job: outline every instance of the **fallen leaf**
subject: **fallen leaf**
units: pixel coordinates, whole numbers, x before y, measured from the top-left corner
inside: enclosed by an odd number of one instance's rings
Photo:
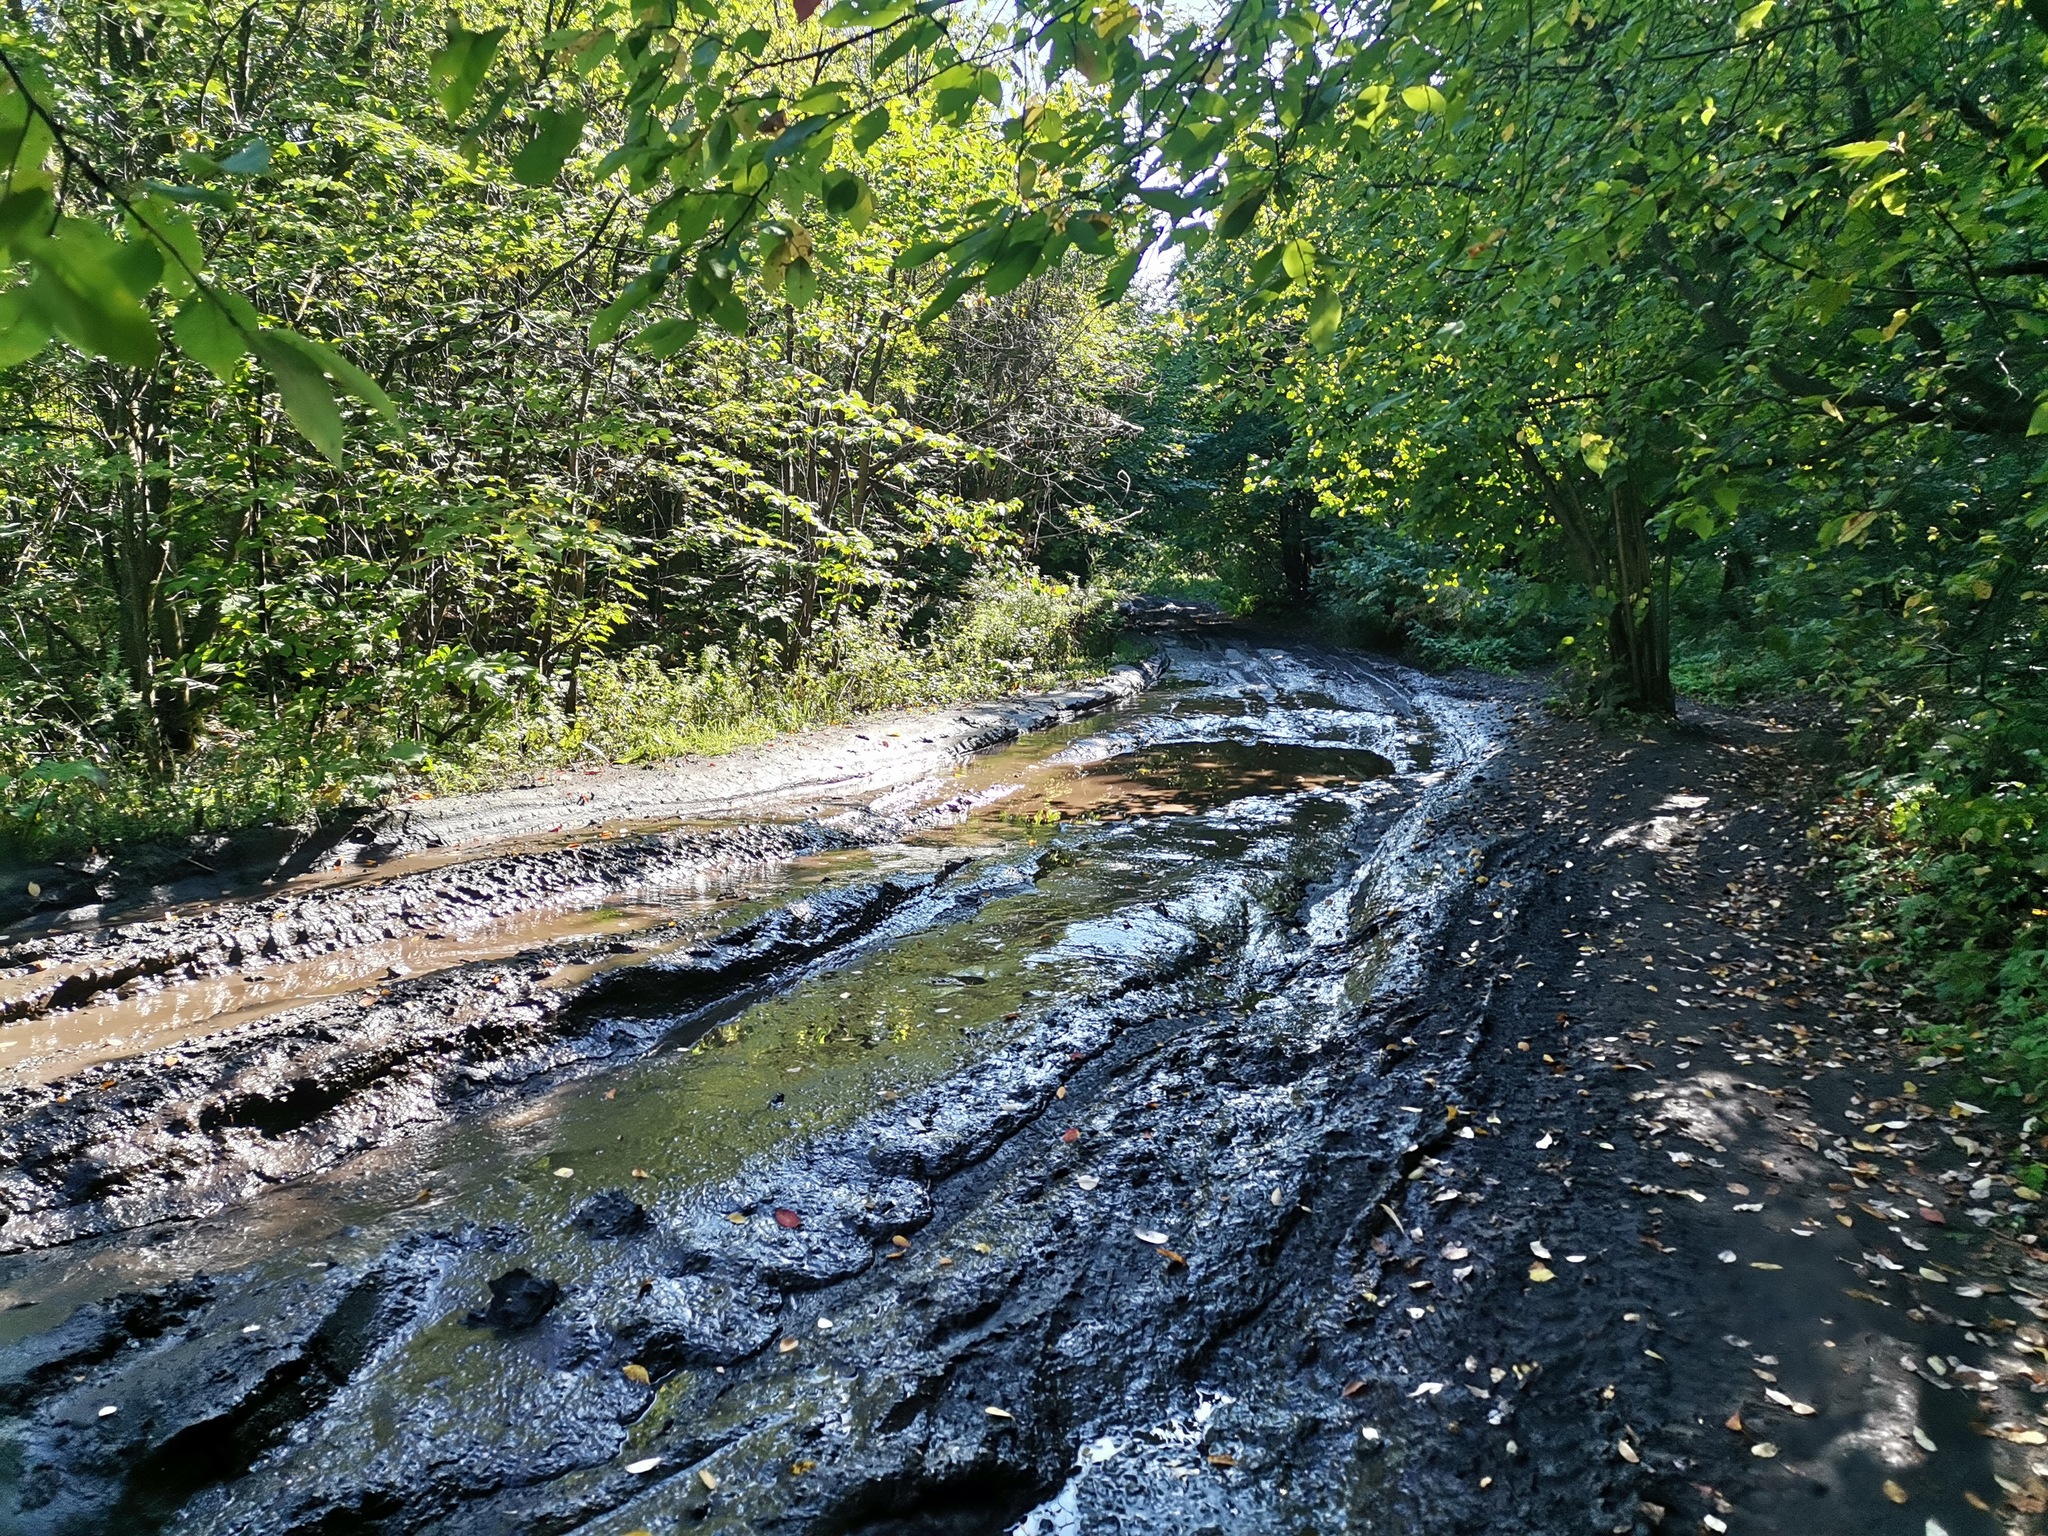
[[[1234,1468],[1237,1464],[1236,1457],[1223,1453],[1212,1453],[1207,1458],[1208,1464],[1221,1468]]]
[[[726,1219],[730,1222],[736,1224],[745,1224],[748,1219],[746,1214],[738,1212],[727,1213]]]
[[[567,1179],[574,1176],[574,1172],[573,1168],[567,1167],[559,1167],[553,1170],[553,1176],[559,1179]]]
[[[1529,1245],[1530,1252],[1538,1259],[1547,1260],[1552,1257],[1551,1251],[1540,1241],[1532,1241]]]
[[[1966,1502],[1973,1508],[1981,1512],[1990,1512],[1991,1506],[1979,1495],[1972,1490],[1965,1490],[1963,1496]]]
[[[1166,1260],[1169,1267],[1176,1266],[1186,1267],[1187,1259],[1181,1254],[1169,1247],[1159,1246],[1155,1251]]]
[[[1758,1261],[1751,1261],[1749,1267],[1755,1270],[1773,1272],[1781,1271],[1783,1266],[1773,1263]]]
[[[1134,1230],[1133,1234],[1138,1241],[1155,1246],[1167,1243],[1170,1239],[1166,1233],[1140,1228]]]
[[[1902,1505],[1908,1501],[1909,1496],[1907,1492],[1902,1486],[1892,1479],[1885,1479],[1881,1485],[1881,1490],[1885,1498],[1895,1504]]]
[[[1913,1438],[1920,1447],[1931,1454],[1937,1450],[1937,1444],[1924,1429],[1916,1425],[1913,1430]]]
[[[1743,1423],[1739,1412],[1730,1415],[1728,1419],[1724,1421],[1724,1427],[1731,1431],[1739,1433],[1743,1430]]]
[[[631,1475],[640,1475],[650,1472],[662,1464],[659,1456],[642,1459],[628,1464],[624,1470]]]
[[[774,1209],[773,1216],[777,1225],[786,1230],[800,1230],[803,1224],[801,1216],[792,1210],[778,1207]]]
[[[814,1470],[817,1465],[816,1461],[806,1459],[792,1463],[790,1470],[792,1476],[802,1476]]]
[[[1640,1457],[1637,1451],[1624,1439],[1617,1443],[1617,1452],[1621,1459],[1630,1464],[1635,1465],[1640,1463]]]
[[[644,1365],[635,1362],[624,1365],[622,1373],[627,1380],[643,1385],[647,1385],[651,1383],[650,1373]]]
[[[1100,1181],[1098,1176],[1087,1174],[1077,1175],[1075,1181],[1078,1187],[1085,1191],[1092,1191],[1099,1187]]]
[[[1446,1383],[1431,1381],[1426,1381],[1417,1385],[1408,1395],[1411,1399],[1440,1394],[1445,1388]]]
[[[800,1341],[792,1336],[786,1336],[778,1342],[778,1353],[786,1354],[795,1351],[799,1346]]]
[[[1779,1454],[1779,1449],[1773,1442],[1761,1441],[1750,1446],[1751,1455],[1764,1459],[1773,1459]]]
[[[700,1482],[707,1491],[715,1491],[719,1485],[717,1477],[707,1469],[698,1469],[697,1476]]]
[[[1347,1398],[1354,1396],[1365,1388],[1367,1384],[1363,1379],[1355,1379],[1346,1383],[1341,1390],[1340,1396]]]
[[[1723,1250],[1716,1255],[1720,1263],[1727,1264],[1732,1264],[1738,1261],[1738,1255],[1732,1250]]]
[[[890,1241],[893,1247],[899,1250],[904,1250],[910,1248],[910,1240],[902,1234],[896,1234],[891,1237]]]
[[[986,1406],[983,1412],[989,1417],[1002,1420],[1012,1420],[1015,1416],[1009,1411],[997,1406]]]
[[[1936,1225],[1946,1225],[1946,1219],[1944,1214],[1932,1208],[1923,1206],[1919,1208],[1917,1213],[1920,1219]]]
[[[1547,1266],[1539,1262],[1530,1266],[1528,1276],[1531,1281],[1537,1283],[1547,1283],[1555,1278],[1555,1273]]]
[[[1064,1100],[1067,1095],[1067,1087],[1063,1084],[1056,1089],[1055,1098],[1059,1100]]]
[[[631,1171],[631,1177],[640,1180],[644,1180],[649,1177],[648,1173],[643,1169],[636,1168]]]
[[[1070,1128],[1061,1134],[1061,1141],[1070,1144],[1077,1142],[1080,1136],[1079,1128]]]

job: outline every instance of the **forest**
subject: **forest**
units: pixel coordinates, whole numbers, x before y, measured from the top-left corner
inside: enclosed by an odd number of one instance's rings
[[[2048,1081],[2048,260],[2048,5],[2039,0],[1539,0],[1525,7],[1391,0],[1228,0],[1224,3],[677,0],[15,0],[0,28],[0,232],[12,276],[0,300],[0,838],[22,863],[510,781],[539,768],[707,751],[880,707],[990,696],[1102,670],[1120,595],[1163,592],[1401,652],[1426,669],[1547,670],[1554,707],[1627,723],[1701,703],[1782,708],[1840,743],[1809,834],[1853,917],[1841,940],[1875,982],[1906,987],[1916,1039],[1979,1059],[2018,1095]]]

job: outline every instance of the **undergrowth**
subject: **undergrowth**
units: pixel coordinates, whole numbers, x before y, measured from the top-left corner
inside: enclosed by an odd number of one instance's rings
[[[573,711],[565,687],[524,680],[468,725],[437,732],[433,699],[355,696],[306,690],[269,715],[250,708],[226,714],[194,748],[161,770],[127,757],[52,757],[29,737],[0,735],[0,856],[22,864],[125,843],[167,841],[270,823],[299,823],[327,811],[393,794],[487,789],[568,765],[638,761],[688,753],[708,755],[874,710],[917,707],[1050,686],[1102,668],[1116,648],[1110,595],[1015,574],[977,579],[961,601],[934,611],[877,610],[818,635],[801,666],[783,667],[770,649],[706,649],[683,665],[669,665],[653,650],[590,659],[579,670]]]

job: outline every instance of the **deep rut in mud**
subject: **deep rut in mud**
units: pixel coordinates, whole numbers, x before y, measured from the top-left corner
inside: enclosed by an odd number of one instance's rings
[[[1340,650],[1272,642],[1220,626],[1166,637],[1170,681],[1142,699],[889,794],[828,826],[679,833],[452,867],[320,899],[340,935],[354,912],[445,922],[422,904],[518,877],[551,892],[610,869],[689,868],[667,913],[648,877],[633,918],[359,990],[12,1092],[0,1109],[9,1154],[0,1402],[15,1531],[251,1533],[1015,1532],[1644,1531],[1722,1519],[1713,1447],[1652,1445],[1643,1399],[1693,1400],[1663,1379],[1687,1291],[1645,1268],[1676,1248],[1637,1234],[1666,1123],[1596,1152],[1626,1097],[1580,1071],[1578,978],[1542,941],[1629,922],[1610,864],[1653,857],[1646,844],[1598,856],[1515,768],[1516,707]],[[61,941],[45,957],[83,968],[187,948],[177,925]],[[230,971],[231,912],[192,922]]]

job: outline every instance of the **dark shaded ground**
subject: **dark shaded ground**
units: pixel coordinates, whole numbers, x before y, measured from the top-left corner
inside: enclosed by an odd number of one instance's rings
[[[973,1063],[707,1181],[648,1180],[593,1189],[565,1165],[560,1198],[370,1244],[338,1233],[332,1262],[188,1279],[96,1308],[14,1347],[0,1372],[16,1530],[274,1532],[1085,1532],[1995,1532],[2034,1530],[2043,1505],[2046,1267],[2033,1258],[2036,1207],[2009,1187],[1983,1116],[1873,1031],[1901,1023],[1832,963],[1829,906],[1806,877],[1797,738],[1766,723],[1703,715],[1656,735],[1551,720],[1513,688],[1447,688],[1351,654],[1215,629],[1176,643],[1175,670],[1196,690],[1118,728],[1152,785],[1198,785],[1203,804],[1083,823],[1025,857],[902,891],[898,903],[964,893],[917,929],[931,952],[954,944],[946,995],[987,1023]],[[660,964],[619,970],[566,993],[557,1038],[576,1044],[672,1009]],[[1317,742],[1393,768],[1291,789],[1217,741]],[[1016,991],[999,943],[1039,901],[1072,966],[1059,986]],[[877,956],[861,895],[843,895],[857,947],[788,953],[791,968]],[[613,1069],[621,1123],[662,1081],[654,1064]],[[1249,800],[1217,795],[1223,764],[1250,774]],[[795,987],[773,964],[734,979]]]

